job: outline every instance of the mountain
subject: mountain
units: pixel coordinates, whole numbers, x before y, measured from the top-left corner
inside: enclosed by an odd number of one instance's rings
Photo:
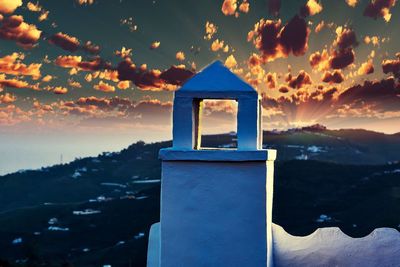
[[[0,266],[145,266],[146,259],[148,231],[151,224],[159,220],[160,168],[158,153],[160,148],[172,146],[170,141],[150,144],[139,142],[117,153],[103,153],[97,157],[82,158],[66,164],[35,170],[22,171],[0,177]],[[273,221],[282,226],[291,234],[302,235],[311,234],[317,227],[338,226],[347,234],[353,236],[364,236],[377,227],[400,227],[400,164],[395,152],[399,145],[398,136],[388,135],[360,130],[333,130],[308,128],[279,132],[264,132],[265,146],[278,148],[278,160],[275,165],[274,210]],[[204,136],[204,145],[228,146],[236,141],[233,134],[213,136]],[[296,156],[303,155],[302,160],[295,160]],[[355,148],[363,153],[351,153]],[[350,153],[347,161],[345,153]]]
[[[292,129],[285,131],[264,131],[263,136],[263,147],[278,150],[277,161],[285,161],[293,159],[305,159],[347,164],[354,164],[358,165],[367,164],[385,164],[391,162],[395,162],[400,160],[400,135],[392,135],[359,129],[329,130],[322,126],[311,126],[297,129]],[[224,135],[214,135],[204,136],[202,140],[205,146],[224,146],[224,144],[230,144],[230,146],[234,146],[236,142],[236,136],[232,134],[226,134]]]

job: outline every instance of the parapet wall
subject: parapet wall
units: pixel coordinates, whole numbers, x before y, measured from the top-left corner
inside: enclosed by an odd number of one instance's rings
[[[354,266],[373,267],[389,267],[400,266],[400,232],[392,228],[380,228],[376,229],[366,236],[361,238],[353,238],[346,235],[338,227],[320,228],[313,233],[307,236],[293,236],[289,234],[279,225],[273,224],[273,239],[274,267],[285,267],[289,266],[293,267],[324,266],[343,266],[350,267]]]

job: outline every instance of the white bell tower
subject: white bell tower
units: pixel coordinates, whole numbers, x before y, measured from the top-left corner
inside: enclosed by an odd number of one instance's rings
[[[276,150],[262,150],[261,106],[257,92],[218,61],[205,68],[187,82],[175,93],[173,111],[173,147],[160,150],[159,156],[162,161],[161,204],[160,223],[152,226],[149,243],[148,267],[220,267],[224,266],[253,267],[261,267],[272,266],[272,238],[271,234],[273,179],[274,162],[276,155]],[[238,145],[237,149],[202,149],[200,145],[201,111],[203,99],[221,99],[236,100],[238,104],[237,133]]]

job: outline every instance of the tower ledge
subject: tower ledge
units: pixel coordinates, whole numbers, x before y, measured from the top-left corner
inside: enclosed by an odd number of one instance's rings
[[[227,162],[248,161],[274,161],[276,158],[276,150],[269,149],[261,150],[242,150],[230,149],[232,150],[224,149],[211,149],[191,150],[168,148],[160,149],[159,156],[160,159],[166,161],[223,161]]]

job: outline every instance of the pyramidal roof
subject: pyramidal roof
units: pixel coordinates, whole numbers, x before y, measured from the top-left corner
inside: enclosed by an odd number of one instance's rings
[[[238,92],[244,93],[247,92],[254,93],[255,89],[251,86],[245,82],[239,77],[233,73],[219,61],[216,61],[206,67],[186,82],[178,91],[183,93],[186,92],[226,92],[224,93],[233,92],[231,93]]]

